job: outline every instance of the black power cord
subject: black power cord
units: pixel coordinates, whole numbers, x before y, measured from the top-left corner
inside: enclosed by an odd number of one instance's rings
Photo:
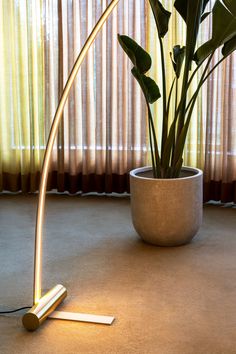
[[[17,312],[22,310],[31,308],[33,306],[25,306],[27,307],[23,307],[12,310],[6,311],[0,311],[0,315],[3,314],[8,314]]]

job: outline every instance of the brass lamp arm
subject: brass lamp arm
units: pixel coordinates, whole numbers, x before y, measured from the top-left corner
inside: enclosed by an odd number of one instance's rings
[[[44,214],[47,183],[51,155],[55,139],[58,131],[59,123],[60,123],[64,107],[68,97],[70,90],[83,61],[85,58],[90,47],[93,43],[97,35],[118,3],[120,0],[112,0],[110,4],[106,9],[98,21],[84,45],[72,69],[62,94],[53,120],[48,139],[42,167],[42,171],[39,192],[39,196],[36,219],[35,238],[34,278],[33,293],[33,303],[37,304],[41,298],[42,268],[42,233]]]

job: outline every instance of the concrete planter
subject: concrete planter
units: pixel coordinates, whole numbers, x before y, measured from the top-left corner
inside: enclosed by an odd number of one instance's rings
[[[142,239],[149,243],[160,246],[178,246],[190,242],[197,232],[202,222],[202,171],[195,168],[183,167],[181,173],[181,177],[176,179],[156,179],[152,178],[152,167],[145,167],[136,169],[130,172],[131,208],[132,217],[134,228]]]

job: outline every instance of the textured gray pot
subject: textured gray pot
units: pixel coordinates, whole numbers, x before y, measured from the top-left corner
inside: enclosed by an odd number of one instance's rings
[[[152,178],[152,167],[144,167],[133,170],[130,173],[131,206],[132,219],[134,227],[141,238],[145,241],[152,244],[162,246],[178,246],[190,242],[197,232],[202,222],[202,171],[195,168],[183,167],[181,173],[181,177],[176,179],[156,179]]]

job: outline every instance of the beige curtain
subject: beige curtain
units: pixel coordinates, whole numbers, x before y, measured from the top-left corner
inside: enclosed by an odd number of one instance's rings
[[[147,0],[121,0],[117,8],[101,32],[82,67],[71,93],[64,111],[64,116],[54,148],[49,179],[49,189],[55,188],[60,191],[78,192],[76,191],[121,192],[128,191],[128,173],[130,169],[150,163],[145,105],[141,93],[130,72],[131,64],[117,43],[117,33],[129,34],[150,51],[153,57],[153,67],[151,74],[161,83],[158,42],[156,38],[153,17]],[[1,0],[0,5],[0,64],[0,100],[1,104],[0,119],[1,130],[0,153],[0,190],[22,191],[37,191],[39,177],[46,140],[61,92],[74,61],[93,26],[110,0]],[[205,199],[212,199],[228,201],[236,200],[236,152],[235,105],[236,59],[235,55],[217,70],[203,90],[195,109],[184,155],[185,164],[203,168],[205,173]],[[165,41],[167,57],[174,44],[183,44],[185,36],[185,24],[173,13],[169,34]],[[153,108],[159,136],[161,135],[161,105],[159,101]],[[210,22],[205,20],[200,40],[204,40],[210,35]],[[168,70],[168,88],[174,76],[170,60]],[[164,0],[162,4],[170,10],[174,1]],[[192,89],[196,87],[196,80]]]
[[[236,58],[235,54],[227,60],[213,75],[207,86],[207,102],[208,102],[206,114],[206,140],[205,163],[205,200],[214,199],[214,200],[231,201],[236,202]],[[218,59],[216,55],[215,60]]]
[[[36,0],[26,1],[2,0],[0,4],[0,112],[0,191],[4,189],[12,191],[23,190],[34,190],[38,187],[39,167],[42,161],[43,147],[45,145],[44,126],[44,46],[42,0]]]

